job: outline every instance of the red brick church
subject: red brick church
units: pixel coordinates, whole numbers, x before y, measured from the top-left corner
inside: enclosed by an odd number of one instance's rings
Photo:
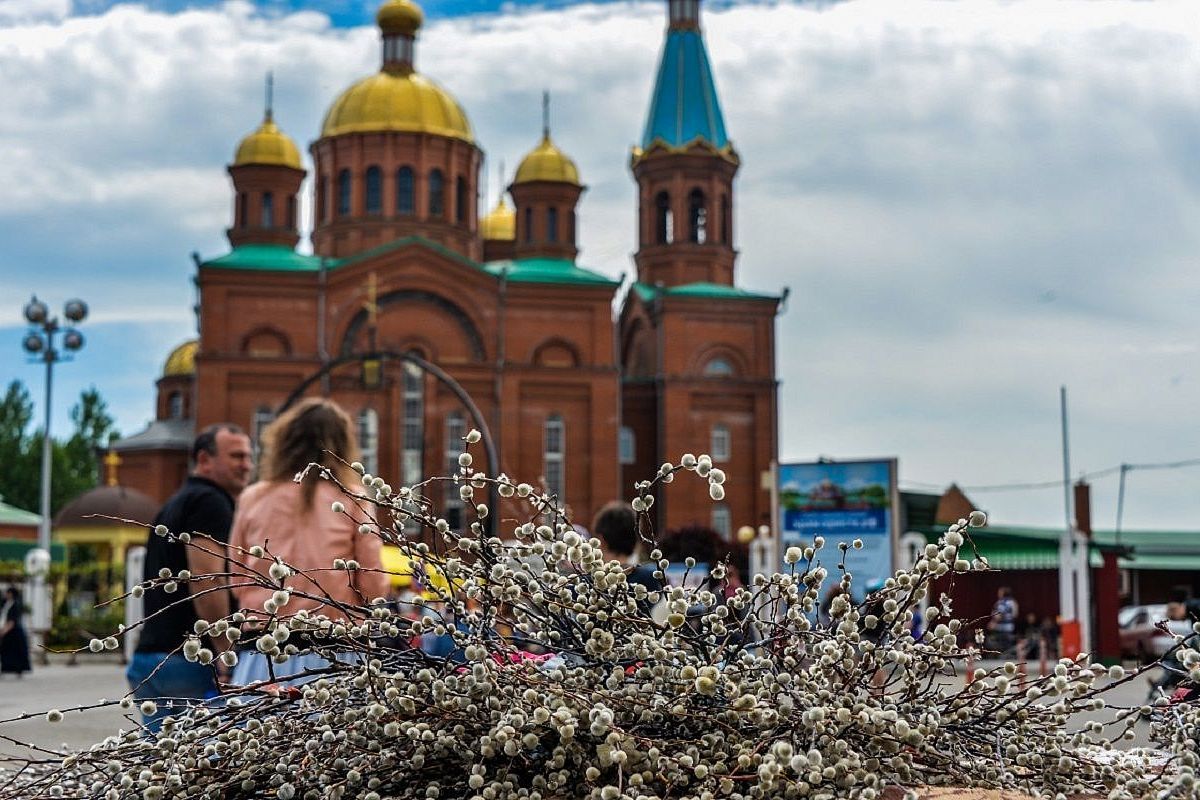
[[[712,504],[703,480],[679,480],[656,506],[661,527],[703,522],[725,532],[769,521],[769,494],[761,477],[777,454],[775,320],[780,298],[739,289],[735,269],[735,178],[740,159],[727,134],[700,27],[699,0],[674,0],[644,132],[629,158],[637,191],[636,281],[624,286],[611,278],[623,265],[596,271],[577,261],[578,204],[586,188],[576,166],[547,130],[521,162],[504,197],[486,217],[479,214],[482,151],[465,110],[439,83],[417,71],[416,45],[423,12],[410,0],[388,0],[378,11],[382,56],[379,71],[350,86],[333,101],[310,151],[313,173],[308,176],[298,149],[267,112],[262,124],[242,141],[228,170],[233,187],[230,253],[198,262],[199,337],[172,352],[158,386],[157,418],[146,431],[119,442],[122,482],[163,500],[182,479],[192,431],[215,421],[233,421],[255,435],[291,396],[326,393],[356,417],[367,467],[398,485],[451,470],[476,410],[493,437],[500,470],[517,479],[544,482],[584,524],[608,500],[631,497],[631,485],[685,452],[709,452],[728,475],[726,501]],[[314,192],[313,255],[299,254],[298,195]],[[440,371],[465,392],[469,405],[433,372]],[[455,495],[444,498],[453,515]]]

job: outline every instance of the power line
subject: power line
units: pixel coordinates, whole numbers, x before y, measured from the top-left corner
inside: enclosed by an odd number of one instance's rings
[[[1178,461],[1137,464],[1122,464],[1080,475],[1076,480],[1086,480],[1091,481],[1116,474],[1137,470],[1177,469],[1196,466],[1200,466],[1200,457]],[[1066,482],[1062,479],[1048,481],[1009,483],[959,487],[965,492],[985,492],[1026,491],[1061,488]],[[944,488],[945,484],[918,481],[902,480],[901,482],[911,486],[933,488]]]

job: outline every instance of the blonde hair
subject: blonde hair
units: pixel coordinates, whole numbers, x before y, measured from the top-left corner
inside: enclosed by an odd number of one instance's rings
[[[311,463],[316,463],[329,469],[343,484],[350,485],[357,477],[347,464],[359,458],[358,444],[351,419],[337,403],[323,398],[310,398],[300,402],[271,423],[263,433],[263,454],[260,466],[260,479],[267,481],[290,481]],[[310,473],[303,485],[304,507],[310,507],[320,478]]]

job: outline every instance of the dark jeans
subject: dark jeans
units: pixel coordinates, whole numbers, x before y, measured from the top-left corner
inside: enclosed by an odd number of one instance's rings
[[[179,713],[189,706],[198,705],[204,700],[218,694],[211,667],[187,661],[183,654],[151,653],[136,652],[127,667],[126,676],[136,701],[153,700],[159,706],[153,715],[143,715],[144,724],[152,732],[158,732],[165,717]]]

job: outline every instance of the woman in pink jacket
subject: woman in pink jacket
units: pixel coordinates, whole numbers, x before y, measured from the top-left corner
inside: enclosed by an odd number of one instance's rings
[[[306,399],[282,415],[265,430],[259,481],[242,491],[230,535],[230,558],[266,576],[278,558],[295,573],[284,580],[290,595],[285,606],[277,607],[273,598],[279,587],[253,584],[238,576],[246,571],[234,565],[233,592],[236,603],[253,623],[248,624],[232,682],[243,685],[269,680],[268,657],[255,648],[256,637],[248,635],[251,630],[267,626],[273,613],[286,618],[303,609],[340,621],[362,621],[364,609],[377,597],[385,597],[389,588],[388,575],[381,571],[379,536],[358,533],[357,506],[331,481],[321,478],[317,469],[311,469],[300,483],[294,479],[313,462],[329,469],[348,489],[359,487],[359,476],[345,465],[359,456],[350,418],[337,404],[322,398]],[[330,663],[314,653],[294,655],[274,667],[274,676],[280,680]],[[334,559],[357,561],[358,570],[334,569]],[[264,549],[263,557],[248,555],[255,545]],[[332,511],[335,502],[343,503],[345,512]],[[298,636],[295,644],[307,644]]]

